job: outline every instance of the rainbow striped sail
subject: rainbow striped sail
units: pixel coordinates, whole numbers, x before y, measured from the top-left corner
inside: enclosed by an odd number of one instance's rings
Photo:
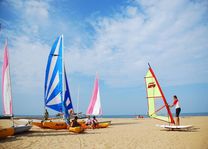
[[[61,112],[65,114],[65,116],[70,114],[67,112],[74,109],[73,108],[71,100],[70,93],[67,80],[66,73],[64,66],[64,57],[63,52],[64,54],[63,45],[63,35],[60,35],[55,41],[48,57],[48,61],[46,69],[45,80],[44,96],[45,102],[45,106],[59,112]]]
[[[4,56],[2,70],[2,91],[3,107],[3,111],[4,115],[12,116],[13,113],[12,108],[12,91],[11,86],[10,71],[9,64],[8,49],[7,40],[6,40],[4,52]]]
[[[86,113],[88,115],[101,115],[102,113],[100,98],[99,87],[98,76],[96,75],[94,86],[94,89],[92,95],[91,100]]]
[[[165,97],[154,73],[152,69],[149,64],[149,69],[145,77],[145,81],[147,94],[148,104],[148,115],[153,118],[157,119],[170,123],[175,123],[171,112],[168,105]]]

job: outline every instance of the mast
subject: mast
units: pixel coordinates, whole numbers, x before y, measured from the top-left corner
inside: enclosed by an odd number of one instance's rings
[[[78,116],[79,108],[79,87],[78,85],[78,89],[77,100],[77,114]]]
[[[64,100],[66,87],[65,84],[65,78],[64,74],[65,76],[64,71],[64,46],[63,41],[64,43],[63,38],[63,33],[61,36],[61,42],[62,56],[62,73],[61,71],[62,75],[62,91],[61,92],[62,96],[61,100],[62,104],[62,109],[64,110],[62,110],[65,116],[66,111],[65,113],[65,111]],[[66,118],[64,115],[64,120]]]

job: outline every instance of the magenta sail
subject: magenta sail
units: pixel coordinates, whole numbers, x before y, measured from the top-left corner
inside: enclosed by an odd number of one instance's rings
[[[12,113],[12,97],[11,88],[10,71],[9,67],[8,50],[7,42],[6,40],[4,52],[4,56],[2,70],[2,97],[3,101],[4,115],[10,115],[11,117]]]
[[[95,81],[94,85],[94,89],[92,95],[91,100],[86,113],[88,115],[101,115],[102,113],[100,98],[99,87],[98,77],[97,75]]]

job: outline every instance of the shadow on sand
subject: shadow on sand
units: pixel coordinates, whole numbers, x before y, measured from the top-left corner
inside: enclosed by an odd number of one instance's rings
[[[81,133],[77,133],[69,132],[68,130],[64,130],[64,129],[62,130],[54,130],[38,131],[31,131],[31,133],[25,134],[25,136],[30,137],[38,137],[53,136],[60,136],[75,135],[81,135],[96,134],[100,134],[97,132],[86,132],[86,131]]]
[[[137,122],[121,122],[117,123],[113,123],[111,124],[112,126],[119,125],[134,125],[139,123]]]
[[[22,140],[24,136],[27,137],[39,137],[54,136],[60,136],[75,135],[87,135],[96,134],[100,134],[100,132],[89,132],[77,133],[69,132],[68,130],[64,130],[64,129],[62,130],[40,130],[42,131],[35,130],[35,131],[33,130],[19,134],[14,135],[16,136],[11,136],[4,138],[0,139],[0,143],[11,142],[18,140]]]
[[[0,139],[0,143],[11,142],[18,140],[15,136],[8,136],[10,137],[2,138]],[[20,138],[20,140],[21,140],[21,139]]]

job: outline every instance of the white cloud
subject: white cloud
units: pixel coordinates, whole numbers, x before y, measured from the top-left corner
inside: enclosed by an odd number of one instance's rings
[[[138,12],[137,7],[128,6],[127,8],[127,12],[130,16],[134,16],[137,15],[137,10]]]
[[[19,15],[23,20],[24,21],[32,21],[36,23],[44,23],[41,21],[44,21],[48,19],[49,13],[49,3],[45,2],[47,1],[31,0],[27,1],[23,1],[19,0],[21,1],[8,1],[8,4],[12,6],[14,8],[16,12],[20,13]]]
[[[160,78],[167,84],[183,84],[207,82],[205,78],[208,74],[206,70],[208,52],[207,51],[208,46],[207,37],[208,33],[207,22],[204,18],[205,14],[207,14],[207,10],[203,3],[195,3],[188,1],[180,1],[173,1],[175,2],[163,1],[139,1],[139,6],[130,6],[125,7],[119,12],[110,17],[98,18],[95,22],[93,19],[92,23],[96,31],[95,39],[92,47],[86,50],[73,50],[77,48],[72,46],[70,54],[71,60],[70,64],[77,66],[75,67],[72,66],[72,71],[78,71],[87,74],[92,74],[98,71],[107,83],[114,86],[132,86],[141,84],[147,69],[147,62],[150,62],[156,68],[156,71]],[[144,10],[141,13],[137,12],[136,7]]]
[[[158,75],[159,79],[166,84],[183,84],[207,82],[205,78],[208,74],[206,67],[208,63],[207,58],[208,54],[207,50],[208,46],[207,41],[208,30],[206,17],[207,9],[203,3],[195,3],[188,1],[174,0],[176,1],[135,1],[134,4],[121,7],[121,11],[114,11],[117,13],[105,17],[93,18],[90,22],[95,32],[95,35],[89,37],[90,46],[82,45],[87,42],[83,37],[88,36],[80,31],[66,20],[62,19],[54,21],[59,25],[54,24],[50,11],[52,7],[47,2],[39,1],[14,1],[15,8],[21,13],[23,33],[15,35],[12,44],[11,51],[13,52],[12,63],[14,70],[13,72],[15,83],[27,87],[38,88],[43,82],[47,56],[53,41],[50,41],[50,45],[45,44],[38,39],[34,40],[34,38],[40,31],[40,27],[45,24],[42,35],[50,36],[49,40],[54,39],[54,34],[63,32],[65,37],[71,40],[65,40],[65,54],[67,70],[70,70],[70,73],[79,72],[86,75],[95,75],[95,72],[99,72],[101,79],[105,80],[108,85],[119,87],[143,85],[143,79],[148,67],[146,63],[150,62]],[[40,40],[46,36],[41,36]],[[69,43],[73,43],[71,47]]]
[[[34,19],[39,22],[35,22],[37,23],[43,23],[42,21],[46,20],[47,19],[48,19],[49,12],[48,11],[49,8],[47,7],[49,7],[47,3],[43,1],[31,0],[33,1],[29,0],[31,1],[26,1],[24,6],[25,12],[25,19]]]
[[[46,1],[33,0],[25,1],[11,1],[9,0],[4,2],[5,7],[8,7],[8,10],[11,9],[11,11],[15,17],[13,24],[10,25],[10,27],[15,27],[16,31],[14,32],[22,32],[25,36],[25,34],[37,36],[40,31],[41,27],[43,27],[49,24],[49,12],[50,6],[48,2]]]
[[[11,72],[13,83],[14,86],[18,86],[19,87],[14,90],[23,91],[26,89],[31,90],[35,92],[41,88],[43,88],[43,84],[44,80],[46,63],[47,63],[47,58],[50,48],[49,46],[40,42],[35,41],[37,42],[32,41],[26,36],[21,36],[14,39],[13,38],[12,46],[8,45],[9,47],[11,67]]]

